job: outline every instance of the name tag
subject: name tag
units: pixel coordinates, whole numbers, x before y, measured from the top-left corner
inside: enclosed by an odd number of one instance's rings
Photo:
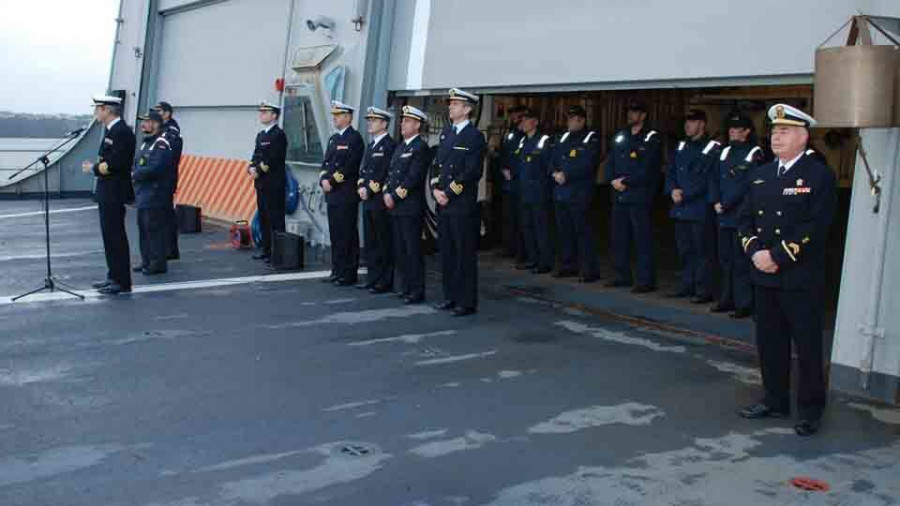
[[[113,145],[113,143],[114,143],[112,139],[108,137],[107,137],[105,138],[104,139],[104,143],[108,145]]]
[[[349,149],[349,146],[347,145],[339,145],[335,148],[338,150],[345,150]]]
[[[260,145],[263,146],[267,146],[271,144],[271,142],[261,142]]]
[[[459,150],[468,151],[469,149],[468,147],[462,146],[454,146],[453,149],[455,150]]]
[[[373,153],[372,157],[383,157],[384,155],[384,153],[383,152],[379,152],[377,153]]]
[[[400,158],[407,158],[411,157],[413,153],[409,152],[411,153],[405,153],[400,155]]]
[[[811,187],[796,187],[794,188],[785,188],[783,191],[783,195],[787,196],[788,195],[811,194]]]

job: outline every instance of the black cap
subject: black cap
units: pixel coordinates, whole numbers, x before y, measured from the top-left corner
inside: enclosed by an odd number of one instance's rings
[[[751,129],[753,125],[752,121],[746,116],[738,112],[732,114],[727,118],[726,124],[727,128],[742,128]]]
[[[524,107],[521,112],[522,112],[522,118],[531,118],[536,119],[539,117],[538,116],[534,110],[528,107]]]
[[[708,118],[704,110],[698,109],[690,109],[688,113],[685,118],[686,121],[690,121],[693,120],[698,121],[702,121],[706,122]]]
[[[138,116],[138,119],[142,121],[154,121],[162,124],[164,121],[160,113],[157,110],[153,109],[149,111],[144,115]]]
[[[160,101],[154,108],[155,110],[160,111],[169,112],[169,113],[173,112],[173,109],[170,103],[164,101]]]
[[[629,102],[627,108],[628,111],[647,112],[646,106],[644,102],[639,100],[634,99]]]
[[[583,118],[587,117],[586,110],[582,106],[578,105],[572,105],[568,110],[568,116],[579,116]]]

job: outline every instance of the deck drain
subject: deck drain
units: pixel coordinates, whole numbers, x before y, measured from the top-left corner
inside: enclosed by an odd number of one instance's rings
[[[356,457],[364,456],[369,454],[373,451],[366,447],[359,445],[350,444],[342,447],[340,451],[344,454]]]

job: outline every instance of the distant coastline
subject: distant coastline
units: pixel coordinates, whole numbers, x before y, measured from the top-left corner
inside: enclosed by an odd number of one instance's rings
[[[31,138],[48,139],[59,138],[71,131],[88,125],[92,119],[90,115],[78,115],[58,114],[52,115],[40,114],[17,113],[5,111],[0,111],[0,138]]]

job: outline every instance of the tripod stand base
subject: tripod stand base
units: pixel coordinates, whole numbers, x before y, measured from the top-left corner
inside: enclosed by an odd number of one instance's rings
[[[44,285],[39,288],[17,296],[11,299],[14,302],[26,297],[45,291],[54,292],[62,292],[82,300],[86,299],[83,295],[76,293],[73,288],[58,280],[57,280],[51,276],[44,279]]]

